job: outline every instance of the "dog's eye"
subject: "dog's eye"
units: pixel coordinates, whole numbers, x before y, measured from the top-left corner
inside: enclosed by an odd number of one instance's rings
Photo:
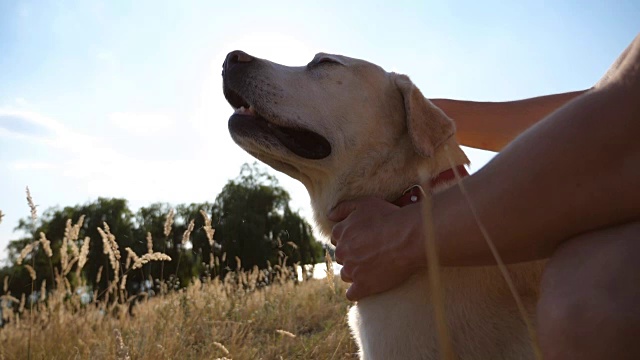
[[[314,60],[308,64],[308,68],[312,68],[333,64],[337,64],[342,65],[342,63],[337,60],[330,57],[324,56],[314,59]]]
[[[339,64],[339,62],[334,59],[327,57],[321,57],[316,61],[316,65],[322,64],[325,63],[330,63]]]

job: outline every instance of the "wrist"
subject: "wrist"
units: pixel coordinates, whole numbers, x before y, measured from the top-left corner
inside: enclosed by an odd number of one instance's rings
[[[399,224],[401,225],[399,234],[401,241],[396,242],[400,251],[395,253],[400,256],[395,260],[399,265],[407,269],[408,271],[413,273],[427,268],[427,264],[426,249],[424,239],[424,229],[422,209],[422,204],[414,204],[406,206],[399,210],[400,219]]]

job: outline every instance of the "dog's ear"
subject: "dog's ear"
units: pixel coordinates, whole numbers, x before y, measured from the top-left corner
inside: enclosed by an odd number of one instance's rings
[[[403,96],[407,129],[412,142],[417,152],[422,156],[427,157],[431,157],[434,153],[436,149],[455,134],[455,126],[452,120],[439,108],[423,96],[421,92],[406,75],[395,74],[395,84]]]

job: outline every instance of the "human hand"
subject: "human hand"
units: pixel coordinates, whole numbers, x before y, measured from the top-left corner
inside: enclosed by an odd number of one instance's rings
[[[343,266],[341,270],[341,277],[343,281],[352,283],[345,296],[353,302],[368,296],[383,292],[398,286],[426,264],[426,255],[422,238],[421,208],[419,204],[406,206],[401,208],[378,198],[365,198],[341,203],[328,214],[328,219],[336,223],[332,229],[331,243],[336,246],[335,255],[336,261]]]

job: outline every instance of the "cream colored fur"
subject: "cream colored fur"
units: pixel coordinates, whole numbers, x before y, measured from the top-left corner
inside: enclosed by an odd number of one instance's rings
[[[318,160],[310,160],[297,156],[278,143],[264,138],[232,134],[235,141],[248,152],[273,167],[301,181],[309,192],[316,221],[323,234],[330,234],[333,223],[327,220],[327,213],[341,201],[367,196],[377,196],[391,201],[399,197],[403,190],[418,183],[420,169],[424,169],[434,176],[450,167],[442,145],[446,144],[456,165],[467,164],[468,160],[453,137],[455,125],[444,113],[427,100],[406,76],[387,72],[372,63],[342,56],[319,54],[308,67],[287,67],[260,59],[253,60],[242,79],[227,83],[259,113],[275,125],[309,129],[327,138],[332,146],[331,156]],[[527,331],[505,282],[496,267],[467,267],[463,268],[444,268],[442,274],[447,320],[456,353],[460,359],[531,359],[533,354]],[[349,323],[363,359],[438,359],[439,355],[432,307],[426,274],[420,273],[396,289],[358,301],[349,311]],[[529,313],[534,315],[543,263],[537,262],[508,266]],[[317,63],[320,58],[328,58],[332,63]]]

